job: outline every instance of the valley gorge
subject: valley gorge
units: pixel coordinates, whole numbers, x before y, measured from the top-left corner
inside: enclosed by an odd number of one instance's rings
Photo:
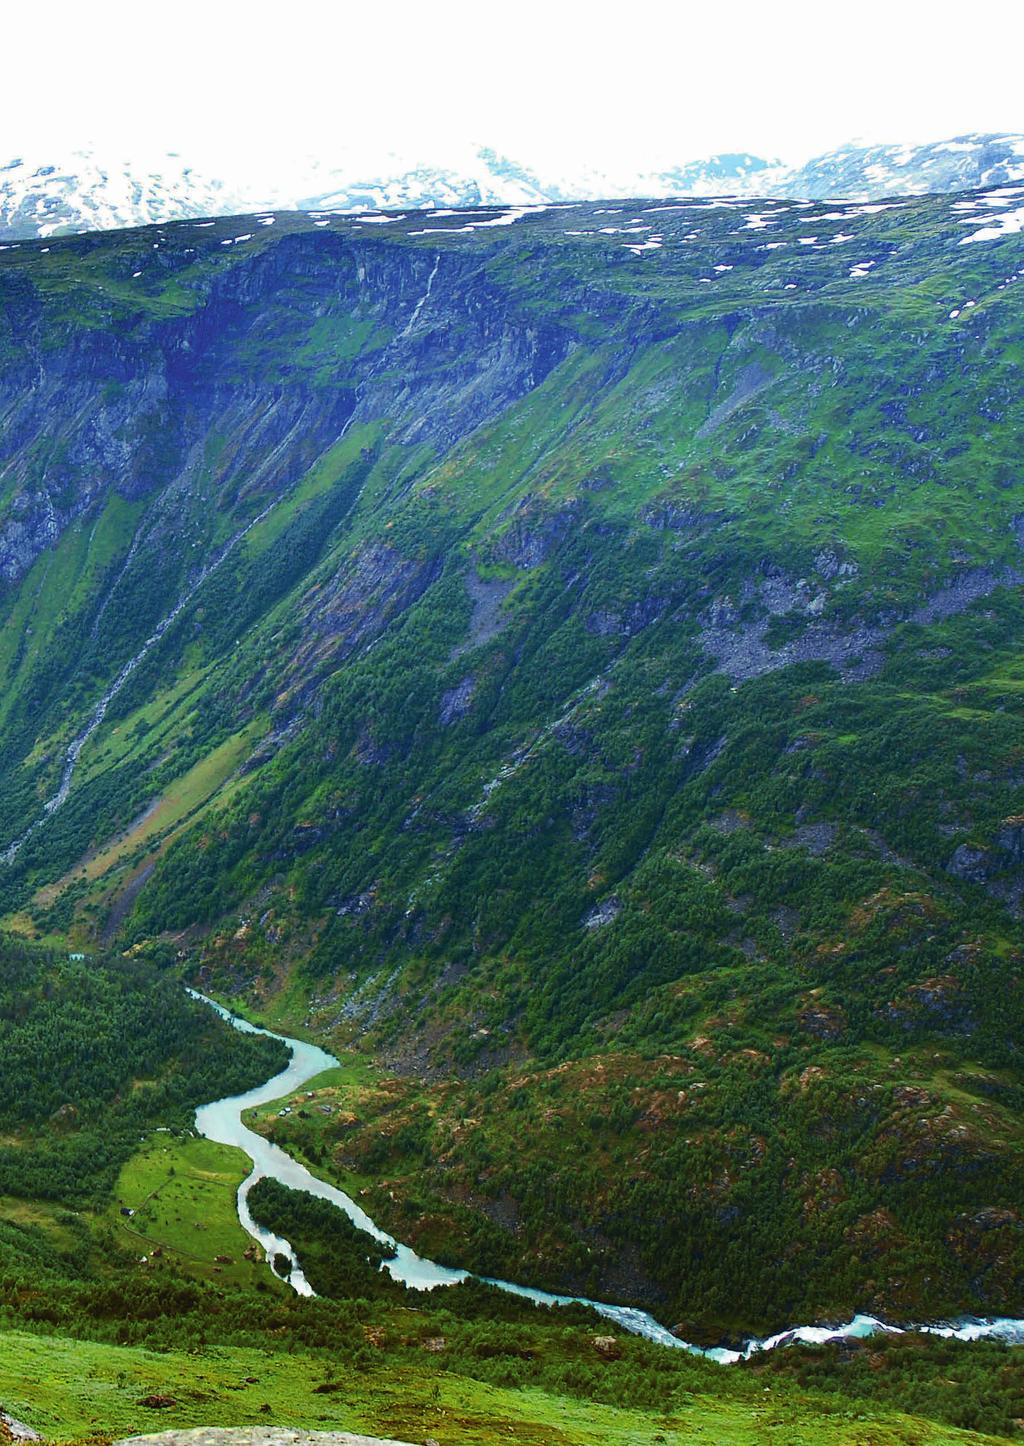
[[[393,212],[271,212],[15,242],[0,248],[0,941],[15,988],[0,1014],[24,1062],[59,1039],[59,1077],[99,1091],[92,1055],[125,1062],[92,1114],[70,1088],[38,1117],[0,1097],[0,1302],[17,1328],[50,1312],[47,1372],[58,1373],[59,1330],[71,1320],[114,1382],[119,1349],[191,1350],[255,1351],[264,1314],[292,1351],[329,1351],[353,1370],[394,1348],[429,1400],[423,1361],[456,1359],[514,1421],[538,1361],[593,1414],[556,1441],[698,1439],[654,1419],[670,1389],[758,1404],[846,1361],[870,1410],[905,1409],[912,1377],[969,1358],[984,1381],[954,1408],[920,1387],[938,1443],[1012,1430],[1024,1296],[1024,932],[1024,531],[1020,187],[999,186],[870,202],[702,197]],[[237,1223],[245,1139],[193,1129],[224,1050],[226,1101],[280,1069],[282,1035],[318,1061],[242,1122],[297,1165],[263,1207],[313,1295],[294,1298]],[[377,1395],[341,1422],[419,1441],[439,1427]],[[433,1269],[470,1280],[424,1297],[372,1261],[393,1242]],[[656,1352],[663,1337],[730,1360],[803,1324],[824,1354],[761,1350],[727,1372],[687,1351]],[[111,1022],[79,1037],[61,1012],[99,982]],[[240,1038],[179,996],[185,984],[272,1034]],[[115,1340],[108,1267],[149,1302]],[[331,1369],[315,1365],[292,1419],[335,1408]],[[138,1356],[125,1422],[145,1397],[182,1399]],[[237,1358],[253,1404],[272,1368]],[[163,1001],[168,1030],[141,1024],[146,989]],[[316,1210],[340,1193],[355,1207],[344,1227]],[[195,1412],[228,1386],[194,1379]],[[180,1329],[149,1299],[174,1288]],[[886,1328],[921,1325],[947,1335],[897,1340]],[[565,1311],[533,1311],[526,1295],[566,1301]],[[436,1440],[489,1440],[472,1423]],[[0,1371],[0,1407],[23,1416]]]

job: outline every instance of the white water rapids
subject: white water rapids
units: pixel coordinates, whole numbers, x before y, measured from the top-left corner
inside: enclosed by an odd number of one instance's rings
[[[202,994],[190,989],[191,996],[209,1006],[238,1030],[280,1039],[292,1050],[289,1066],[265,1083],[241,1095],[226,1097],[197,1109],[196,1126],[200,1134],[216,1142],[241,1148],[253,1162],[253,1169],[238,1191],[238,1217],[244,1229],[264,1248],[273,1270],[275,1256],[283,1256],[290,1262],[286,1280],[299,1295],[314,1294],[291,1245],[254,1221],[247,1205],[248,1194],[257,1181],[268,1176],[293,1189],[304,1190],[339,1207],[354,1225],[397,1252],[381,1267],[412,1289],[428,1290],[475,1278],[506,1292],[549,1306],[583,1304],[627,1330],[662,1345],[687,1350],[726,1365],[792,1343],[818,1344],[833,1340],[865,1338],[878,1332],[899,1333],[909,1331],[970,1340],[993,1336],[1014,1344],[1024,1344],[1024,1319],[996,1318],[894,1326],[867,1314],[856,1314],[848,1323],[831,1326],[799,1326],[762,1339],[750,1339],[740,1349],[702,1348],[681,1339],[643,1310],[547,1292],[449,1267],[423,1258],[379,1228],[359,1205],[341,1190],[319,1179],[280,1148],[243,1124],[243,1112],[294,1092],[317,1075],[337,1065],[337,1059],[319,1047],[264,1030],[235,1015]]]

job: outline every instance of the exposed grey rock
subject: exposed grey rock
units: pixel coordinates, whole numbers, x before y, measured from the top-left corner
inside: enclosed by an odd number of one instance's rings
[[[726,810],[720,815],[708,821],[709,825],[717,832],[728,835],[732,833],[750,828],[750,818],[731,808]]]
[[[502,604],[516,584],[510,579],[483,579],[474,571],[470,571],[465,580],[467,590],[473,603],[473,610],[470,621],[468,638],[451,651],[451,661],[463,654],[490,641],[506,627],[509,620],[508,615],[502,611]]]
[[[811,999],[799,1012],[798,1017],[801,1028],[818,1039],[834,1041],[842,1037],[846,1028],[846,1018],[843,1010],[817,999]]]
[[[335,911],[338,917],[358,916],[364,914],[373,906],[376,896],[375,889],[370,889],[344,899],[337,902]]]
[[[728,740],[725,734],[707,743],[696,744],[692,741],[685,744],[680,750],[680,756],[686,759],[686,779],[692,779],[712,765],[725,749]]]
[[[986,883],[989,873],[988,850],[964,842],[954,852],[946,866],[949,873],[966,881],[981,884]]]
[[[582,924],[585,929],[595,929],[614,922],[621,912],[622,907],[621,902],[617,897],[613,896],[596,905],[584,916]]]
[[[820,576],[828,581],[855,576],[859,570],[858,566],[853,560],[843,560],[835,550],[830,548],[821,551],[814,557],[815,567]]]
[[[942,620],[963,611],[974,602],[989,595],[999,587],[1019,585],[1024,579],[1024,574],[1015,569],[1007,568],[999,570],[983,567],[978,567],[961,574],[939,589],[911,614],[911,621],[921,624],[927,624]]]
[[[962,985],[954,975],[941,975],[910,986],[901,997],[890,1002],[881,1013],[908,1031],[924,1026],[931,1030],[941,1030],[966,1036],[974,1032],[977,1024],[963,997]]]
[[[593,732],[569,720],[561,720],[552,726],[551,733],[573,757],[585,756],[594,748]]]
[[[354,756],[362,766],[367,767],[383,766],[391,760],[395,751],[390,744],[379,741],[370,729],[364,728],[360,732],[353,749]]]
[[[745,366],[738,372],[733,389],[729,396],[715,406],[697,430],[696,437],[701,438],[709,436],[727,421],[740,407],[768,385],[772,380],[772,374],[756,361]]]
[[[702,647],[716,659],[721,670],[738,682],[754,678],[797,662],[820,661],[831,663],[846,680],[857,680],[873,676],[881,668],[883,657],[877,646],[884,634],[881,629],[873,629],[863,626],[844,630],[825,624],[808,627],[802,635],[773,650],[766,642],[767,621],[750,625],[738,631],[709,628],[702,629],[700,640]]]
[[[391,621],[415,602],[439,573],[439,564],[433,559],[407,559],[388,545],[374,542],[365,546],[353,557],[346,559],[331,578],[309,589],[300,603],[303,638],[296,650],[290,669],[292,675],[306,675],[328,662],[335,665],[361,646],[365,647],[383,631]]]
[[[1015,817],[1004,821],[996,833],[993,842],[1007,865],[1019,869],[1024,865],[1024,820]]]
[[[666,502],[648,506],[641,514],[642,520],[650,527],[677,532],[691,532],[714,525],[726,519],[728,515],[725,511],[707,511],[680,503]]]
[[[797,662],[823,661],[831,664],[848,682],[873,677],[885,661],[881,646],[898,621],[927,625],[955,615],[1001,587],[1017,585],[1024,580],[1024,575],[1013,569],[974,568],[953,578],[902,620],[841,625],[828,620],[813,620],[822,604],[803,581],[793,582],[772,570],[749,591],[766,615],[744,622],[738,608],[730,599],[715,599],[701,617],[700,644],[715,659],[720,670],[740,683]],[[766,640],[771,617],[801,611],[810,619],[801,634],[773,649]]]
[[[230,1428],[204,1427],[168,1431],[125,1438],[116,1446],[416,1446],[412,1443],[338,1431],[314,1431],[271,1426],[251,1428]]]
[[[883,862],[892,866],[902,868],[909,868],[913,867],[910,861],[895,852],[877,830],[866,828],[861,831],[864,837],[877,852]]]
[[[442,726],[448,726],[456,722],[469,712],[476,689],[476,679],[471,675],[467,675],[454,687],[445,691],[440,700],[439,721]]]
[[[0,580],[17,580],[75,521],[95,514],[114,491],[127,499],[174,495],[166,547],[177,560],[183,499],[195,488],[194,449],[215,433],[224,447],[201,484],[242,518],[293,485],[348,426],[389,418],[401,440],[432,444],[438,455],[534,387],[571,350],[572,337],[557,324],[521,310],[472,263],[448,250],[441,255],[358,238],[334,248],[322,238],[295,236],[210,279],[208,291],[188,316],[154,317],[132,329],[69,326],[60,346],[40,344],[42,306],[28,278],[9,271],[0,275],[0,304],[19,341],[0,379],[0,468],[13,495],[0,517]],[[299,276],[315,298],[318,316],[369,315],[392,340],[340,369],[337,386],[318,387],[300,367],[286,377],[224,368],[241,324],[258,337],[272,322],[280,295]],[[188,262],[185,233],[161,241],[159,264],[172,270]]]
[[[1020,915],[1024,907],[1024,818],[1014,816],[1004,820],[994,833],[987,846],[964,842],[957,847],[946,866],[948,872],[961,879],[981,886],[994,897],[1000,899],[1013,913]]]
[[[784,939],[788,941],[800,926],[800,915],[796,909],[787,905],[781,905],[772,913],[772,917]]]
[[[399,971],[396,967],[382,982],[379,971],[367,978],[344,1002],[339,1013],[339,1019],[356,1020],[371,1028],[386,1011],[394,996],[394,988]]]
[[[581,794],[574,802],[569,811],[573,837],[578,842],[583,842],[589,837],[602,811],[613,803],[618,796],[619,790],[613,783],[593,783],[584,787]]]
[[[493,549],[495,557],[526,571],[540,565],[550,554],[567,533],[579,514],[579,504],[571,503],[557,511],[543,511],[532,496],[526,496],[517,504],[510,515],[512,520],[494,542]]]
[[[833,844],[838,831],[837,826],[831,822],[824,821],[820,822],[800,824],[794,831],[793,842],[806,850],[814,857],[818,857],[825,853]]]
[[[6,1430],[14,1441],[27,1442],[43,1440],[42,1436],[31,1427],[0,1410],[0,1423]]]
[[[239,767],[239,772],[244,775],[253,771],[267,762],[299,733],[302,726],[302,718],[293,718],[283,726],[273,731],[261,740]]]
[[[667,605],[664,599],[652,596],[633,603],[629,608],[621,612],[606,610],[596,610],[586,618],[585,627],[589,633],[599,636],[621,636],[630,638],[660,618],[664,613]]]

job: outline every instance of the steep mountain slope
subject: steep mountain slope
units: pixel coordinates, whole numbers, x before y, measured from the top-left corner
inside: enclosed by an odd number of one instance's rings
[[[405,1076],[340,1101],[331,1123],[271,1122],[328,1169],[369,1192],[376,1216],[431,1252],[477,1268],[644,1302],[692,1337],[870,1308],[904,1316],[1024,1311],[1021,936],[1024,723],[1021,707],[1022,194],[1006,189],[869,206],[647,202],[354,220],[281,215],[19,245],[0,254],[0,447],[2,886],[8,924],[183,956],[208,983],[330,1038],[361,1041]]]
[[[442,161],[413,163],[395,154],[371,167],[356,158],[295,160],[287,177],[217,178],[173,155],[131,161],[81,150],[65,157],[17,158],[0,167],[0,240],[16,240],[269,208],[355,212],[569,202],[615,196],[685,197],[726,195],[799,199],[834,197],[861,200],[1007,184],[1024,179],[1024,136],[974,134],[925,145],[843,146],[795,168],[748,154],[720,154],[661,169],[603,170],[584,165],[541,173],[482,146]]]

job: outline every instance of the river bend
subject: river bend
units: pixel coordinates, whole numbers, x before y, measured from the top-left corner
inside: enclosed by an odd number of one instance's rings
[[[247,1204],[249,1191],[262,1178],[269,1177],[293,1189],[304,1190],[339,1207],[354,1225],[397,1252],[381,1267],[412,1289],[429,1290],[475,1278],[506,1292],[549,1306],[582,1304],[633,1333],[665,1346],[680,1348],[727,1365],[790,1343],[818,1344],[837,1339],[862,1339],[879,1332],[900,1333],[909,1331],[970,1340],[993,1336],[1014,1344],[1024,1344],[1024,1319],[991,1318],[896,1326],[862,1313],[843,1324],[796,1327],[765,1338],[748,1340],[741,1349],[703,1348],[681,1340],[646,1311],[548,1292],[444,1266],[424,1258],[383,1231],[349,1195],[313,1175],[306,1167],[242,1122],[243,1112],[293,1093],[317,1075],[339,1064],[336,1058],[319,1047],[257,1027],[190,988],[191,997],[209,1006],[238,1030],[279,1039],[292,1050],[289,1066],[265,1083],[241,1095],[229,1096],[198,1108],[196,1115],[196,1130],[211,1141],[240,1148],[250,1157],[254,1168],[238,1190],[238,1217],[244,1229],[263,1247],[276,1274],[275,1257],[284,1257],[289,1264],[283,1277],[298,1294],[314,1295],[291,1244],[254,1221]]]

